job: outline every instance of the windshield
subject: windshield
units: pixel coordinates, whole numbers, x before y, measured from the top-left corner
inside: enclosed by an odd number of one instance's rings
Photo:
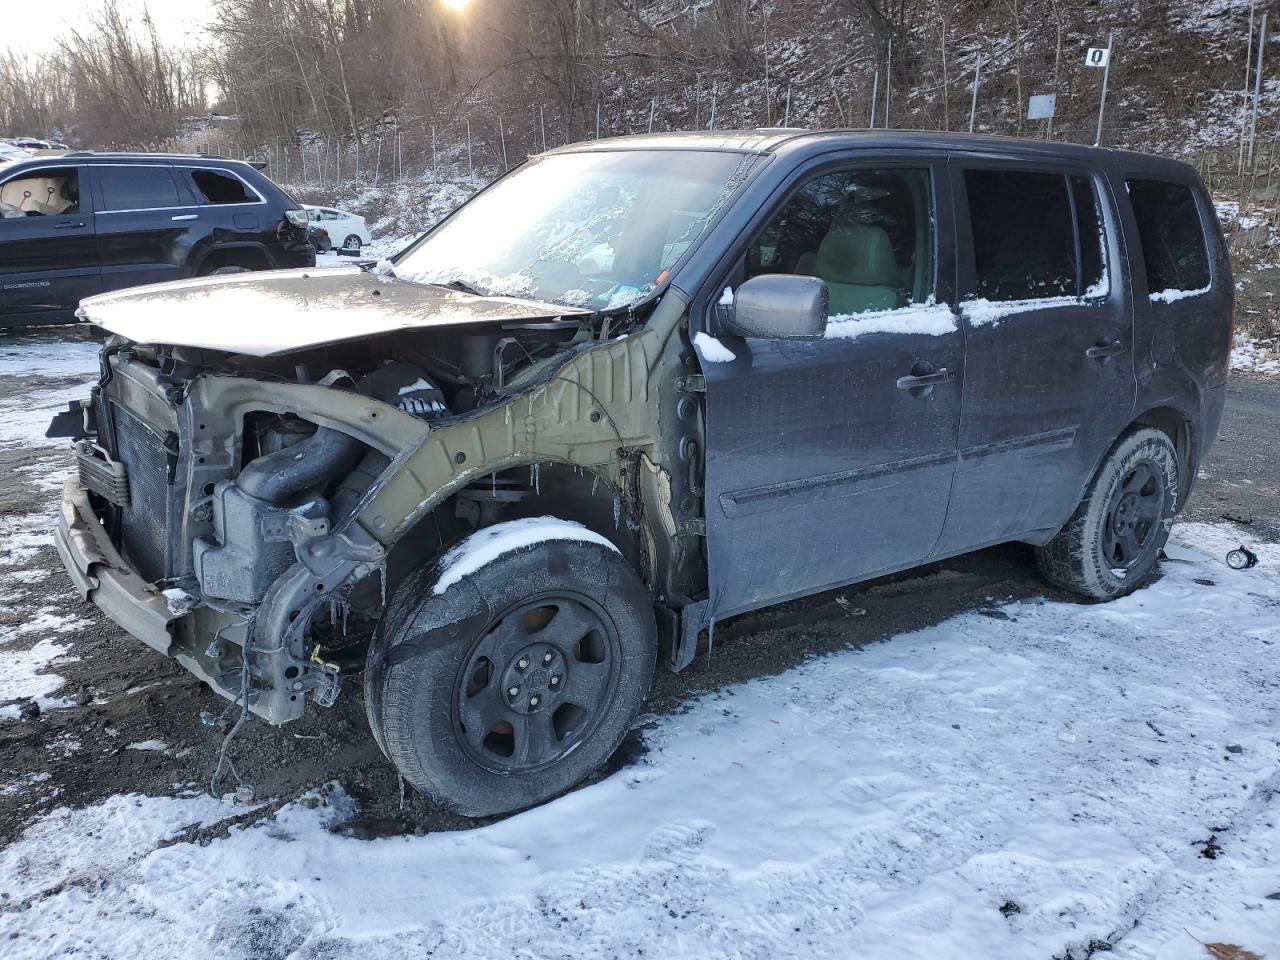
[[[416,282],[459,285],[486,295],[516,296],[602,310],[630,306],[647,298],[743,182],[757,157],[727,152],[677,151],[617,151],[559,154],[536,159],[477,196],[395,264],[394,276]]]

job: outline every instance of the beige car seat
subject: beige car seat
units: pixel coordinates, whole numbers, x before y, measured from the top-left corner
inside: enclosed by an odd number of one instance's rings
[[[798,261],[795,273],[816,276],[826,282],[829,294],[829,315],[834,316],[892,309],[902,305],[900,270],[896,262],[888,233],[882,227],[856,222],[856,211],[851,208],[839,214],[816,252],[804,254]]]

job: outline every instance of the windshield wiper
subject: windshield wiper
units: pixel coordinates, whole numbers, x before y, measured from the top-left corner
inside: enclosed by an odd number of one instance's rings
[[[488,292],[480,289],[462,279],[454,279],[443,282],[433,282],[431,285],[479,296],[486,297],[492,295]]]

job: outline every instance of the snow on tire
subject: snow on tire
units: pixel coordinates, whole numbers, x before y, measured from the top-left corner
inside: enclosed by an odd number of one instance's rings
[[[1178,505],[1179,465],[1177,453],[1169,437],[1158,429],[1147,427],[1131,431],[1120,439],[1105,458],[1071,519],[1049,543],[1035,548],[1041,574],[1055,584],[1094,600],[1105,600],[1125,595],[1140,587],[1154,569],[1160,549],[1164,546]]]
[[[611,543],[581,527],[581,538],[572,538],[566,522],[540,517],[541,528],[524,519],[483,529],[457,549],[406,579],[396,592],[371,645],[365,677],[366,712],[380,747],[410,783],[459,815],[483,816],[521,810],[564,792],[602,765],[620,744],[648,693],[656,658],[656,627],[651,599],[644,584]],[[494,544],[513,546],[493,556]]]

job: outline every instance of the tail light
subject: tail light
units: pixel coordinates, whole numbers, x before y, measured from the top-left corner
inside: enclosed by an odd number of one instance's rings
[[[308,225],[308,215],[306,210],[302,209],[285,210],[285,216],[289,223],[297,227],[306,228]]]

